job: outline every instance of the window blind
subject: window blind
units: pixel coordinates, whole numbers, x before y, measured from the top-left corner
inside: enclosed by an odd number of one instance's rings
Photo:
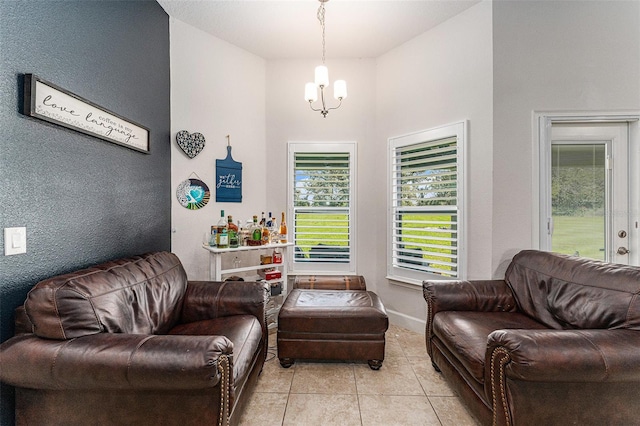
[[[458,227],[459,223],[458,190],[458,141],[456,136],[395,147],[392,152],[391,174],[392,178],[392,191],[391,196],[392,212],[391,235],[392,239],[391,256],[392,265],[397,268],[435,274],[447,277],[458,277]]]
[[[295,152],[293,163],[293,218],[294,222],[293,233],[295,249],[294,263],[331,264],[349,264],[351,260],[351,154],[347,152]]]

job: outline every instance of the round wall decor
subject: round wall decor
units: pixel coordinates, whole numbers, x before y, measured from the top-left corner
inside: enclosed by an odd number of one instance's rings
[[[210,201],[210,191],[207,185],[199,179],[190,178],[180,183],[177,188],[176,192],[176,196],[180,204],[184,207],[191,210],[196,210],[205,206]]]

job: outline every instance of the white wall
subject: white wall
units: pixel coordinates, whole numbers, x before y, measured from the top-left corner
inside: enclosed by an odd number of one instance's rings
[[[170,21],[171,67],[171,99],[172,213],[172,251],[177,254],[185,266],[189,280],[209,279],[209,259],[206,251],[201,248],[203,236],[219,219],[221,209],[239,219],[245,220],[255,213],[259,214],[266,204],[267,174],[265,131],[265,61],[258,57],[190,26],[172,17]],[[214,182],[215,160],[226,158],[227,134],[231,135],[232,157],[243,164],[243,203],[216,203]],[[200,210],[189,210],[181,206],[176,199],[175,191],[179,183],[191,177],[193,172],[211,188],[211,201]],[[181,130],[202,133],[206,139],[205,149],[193,159],[184,154],[175,141],[175,134]]]
[[[326,119],[318,112],[312,112],[304,98],[304,84],[313,80],[314,69],[320,60],[272,60],[267,62],[267,158],[268,206],[278,212],[286,208],[287,141],[336,142],[355,141],[357,145],[357,176],[356,227],[357,265],[358,273],[364,276],[372,290],[380,279],[375,266],[373,251],[383,243],[378,239],[381,230],[372,227],[377,224],[374,217],[383,207],[383,191],[379,186],[380,182],[377,177],[384,169],[384,152],[378,150],[375,139],[375,61],[370,59],[335,60],[327,59],[330,80],[343,79],[347,81],[348,95],[339,109],[329,112]],[[331,86],[329,94],[328,106],[334,106],[338,103],[333,98],[333,90]]]
[[[465,120],[469,121],[468,177],[468,278],[503,277],[504,269],[516,250],[531,247],[532,205],[532,113],[541,110],[640,110],[640,2],[593,2],[485,1],[376,59],[327,60],[331,79],[344,78],[349,84],[349,95],[341,109],[330,112],[326,119],[308,109],[303,98],[304,83],[311,80],[317,60],[264,60],[172,19],[171,24],[172,104],[172,188],[195,172],[208,183],[212,183],[215,159],[225,157],[225,135],[231,133],[234,158],[244,164],[243,204],[210,204],[198,212],[181,208],[172,192],[173,250],[182,258],[191,279],[205,279],[209,273],[206,252],[199,247],[204,232],[217,221],[220,207],[243,219],[263,210],[282,211],[286,205],[287,141],[356,141],[358,145],[357,254],[358,272],[366,277],[369,286],[380,294],[394,322],[421,332],[426,309],[420,288],[397,285],[386,280],[387,138]],[[175,145],[175,132],[185,129],[204,133],[209,143],[201,155],[190,161]]]
[[[492,201],[492,54],[491,3],[481,3],[377,59],[376,139],[374,148],[386,163],[387,138],[466,120],[469,124],[467,166],[468,201],[467,208],[468,278],[487,278],[490,272],[490,261]],[[426,307],[420,286],[403,286],[381,279],[378,290],[393,321],[417,331],[423,331]],[[386,210],[386,191],[379,191],[375,229],[379,231],[378,248],[376,254],[377,276],[383,278],[386,273],[386,233],[387,225]],[[379,186],[386,189],[386,164],[379,171],[376,181]]]
[[[532,116],[534,111],[611,111],[640,109],[640,1],[602,1],[550,2],[532,1],[493,1],[494,63],[493,231],[492,268],[494,277],[502,277],[509,261],[517,251],[535,246],[531,232],[534,218],[532,184],[533,150],[538,148],[533,141]]]

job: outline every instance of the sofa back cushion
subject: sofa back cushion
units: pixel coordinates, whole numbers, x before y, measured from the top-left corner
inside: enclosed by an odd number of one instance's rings
[[[505,279],[512,290],[520,308],[523,312],[550,327],[557,329],[611,329],[624,328],[640,330],[640,268],[533,250],[525,250],[516,255],[507,270]]]
[[[55,339],[69,339],[102,332],[136,334],[165,334],[176,324],[180,315],[187,282],[186,274],[179,260],[173,253],[157,252],[109,262],[82,270],[41,281],[29,292],[25,305],[26,312],[33,325],[34,333],[41,337]]]

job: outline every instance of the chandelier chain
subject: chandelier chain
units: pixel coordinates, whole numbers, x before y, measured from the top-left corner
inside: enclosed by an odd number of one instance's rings
[[[325,36],[325,9],[324,2],[321,0],[321,4],[319,8],[317,13],[317,17],[320,22],[322,30],[322,63],[325,64],[325,53],[326,49]]]

